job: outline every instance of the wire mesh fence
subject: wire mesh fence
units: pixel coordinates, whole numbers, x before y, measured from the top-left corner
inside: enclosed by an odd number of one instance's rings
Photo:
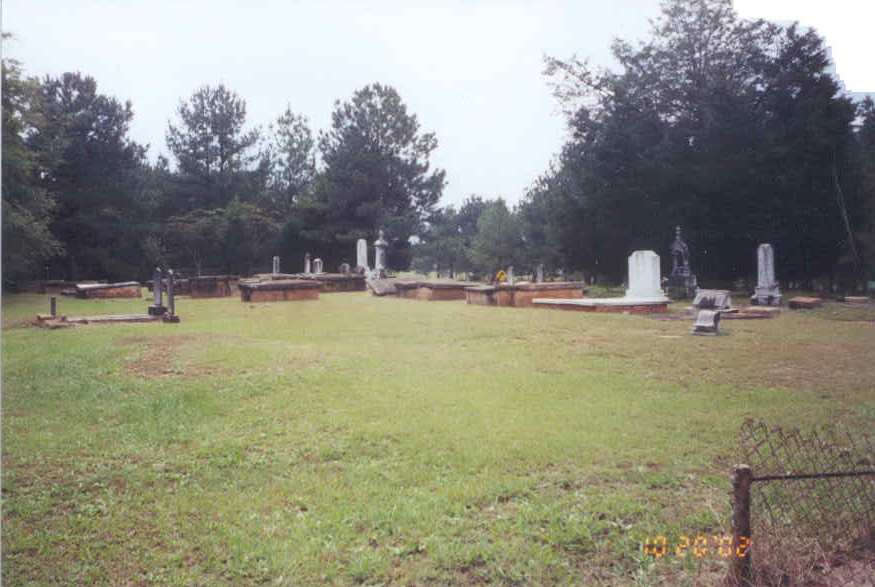
[[[809,430],[787,429],[748,419],[741,428],[740,448],[746,467],[736,469],[733,500],[735,534],[746,533],[751,540],[750,556],[737,562],[732,575],[737,582],[764,584],[802,584],[817,577],[824,584],[875,585],[875,550],[871,542],[875,537],[875,444],[871,435],[864,432],[851,433],[848,429],[834,425]],[[838,573],[851,574],[840,579],[829,580]]]

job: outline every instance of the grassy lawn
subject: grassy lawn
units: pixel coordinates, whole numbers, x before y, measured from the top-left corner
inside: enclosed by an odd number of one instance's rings
[[[497,308],[376,298],[359,293],[323,295],[319,301],[249,305],[236,298],[178,301],[183,323],[88,326],[52,331],[25,326],[26,320],[48,308],[45,295],[3,296],[3,569],[5,584],[481,584],[694,585],[721,577],[726,563],[718,557],[652,560],[641,553],[645,536],[724,532],[729,522],[728,482],[739,425],[749,415],[783,425],[803,425],[837,419],[858,430],[875,427],[875,317],[873,313],[785,312],[775,320],[723,322],[724,337],[689,337],[690,321],[662,321],[647,317]],[[59,311],[69,314],[144,312],[145,301],[60,300]]]

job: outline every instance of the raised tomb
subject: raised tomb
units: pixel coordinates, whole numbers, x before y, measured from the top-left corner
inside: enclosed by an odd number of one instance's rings
[[[544,297],[533,299],[534,307],[590,312],[641,313],[667,313],[669,301],[660,286],[661,280],[659,255],[652,251],[634,251],[628,259],[628,287],[623,297],[610,298],[553,299]]]
[[[238,285],[242,302],[264,302],[310,300],[318,300],[320,289],[320,284],[314,280],[294,279],[282,279],[278,280],[265,280],[261,281],[249,280],[241,281]]]
[[[583,282],[541,282],[537,283],[523,282],[518,282],[513,284],[505,283],[490,285],[474,285],[465,289],[467,304],[507,307],[532,307],[534,299],[580,299],[584,297],[586,290]]]
[[[107,298],[142,298],[140,282],[130,282],[125,282],[106,284],[79,283],[75,285],[76,297],[87,299],[96,298],[104,299]]]
[[[226,297],[232,296],[237,287],[240,280],[238,276],[230,275],[213,275],[209,276],[189,277],[189,284],[190,296],[193,298],[203,298]]]

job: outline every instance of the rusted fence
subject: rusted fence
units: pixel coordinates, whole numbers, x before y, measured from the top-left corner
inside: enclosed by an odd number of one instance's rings
[[[735,551],[744,555],[733,557],[728,582],[738,585],[752,585],[767,581],[761,577],[779,577],[778,582],[785,582],[802,568],[816,568],[837,553],[854,552],[862,539],[875,536],[875,447],[871,436],[865,433],[851,434],[847,429],[831,426],[803,432],[797,429],[787,430],[748,419],[742,427],[740,447],[744,464],[736,467],[733,477],[733,539]],[[875,574],[871,559],[856,566],[854,572]],[[793,561],[794,569],[787,569],[783,561]]]

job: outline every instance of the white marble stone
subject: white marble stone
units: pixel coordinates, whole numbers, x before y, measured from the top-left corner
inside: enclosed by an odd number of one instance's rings
[[[386,250],[388,243],[385,239],[383,230],[379,230],[378,240],[374,242],[375,252],[375,269],[377,273],[385,272],[386,266]]]
[[[309,253],[305,253],[305,260],[304,273],[306,274],[310,274],[311,272],[311,257]]]
[[[660,271],[659,256],[652,251],[635,251],[628,259],[628,281],[629,285],[623,297],[617,298],[594,298],[572,299],[550,298],[535,298],[532,303],[543,306],[557,305],[589,307],[604,306],[652,306],[664,304],[670,301],[660,287],[661,278]]]
[[[554,298],[534,298],[533,303],[541,305],[561,305],[591,307],[600,306],[627,306],[632,305],[645,306],[660,305],[668,302],[668,299],[662,300],[650,300],[622,297],[616,298],[588,298],[576,299]]]
[[[358,239],[357,244],[357,266],[365,269],[366,271],[369,270],[368,259],[368,250],[367,243],[365,239]]]
[[[782,296],[781,297],[780,289],[775,277],[774,258],[774,251],[771,244],[766,243],[758,245],[757,254],[757,258],[758,280],[755,292],[751,299],[752,303],[758,305],[780,305]]]
[[[321,258],[317,258],[313,260],[313,273],[317,274],[321,274],[324,272],[323,267],[323,262]]]
[[[628,287],[623,298],[629,301],[644,302],[651,301],[662,303],[668,300],[661,288],[660,258],[654,251],[635,251],[628,257]]]

